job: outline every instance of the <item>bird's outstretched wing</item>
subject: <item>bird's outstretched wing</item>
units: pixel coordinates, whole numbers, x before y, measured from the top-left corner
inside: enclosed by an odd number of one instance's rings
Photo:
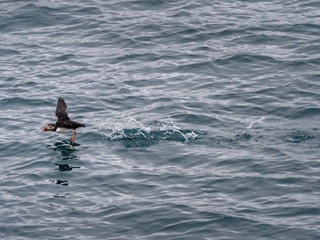
[[[56,115],[58,119],[58,121],[63,121],[70,120],[68,116],[68,113],[66,112],[67,106],[63,98],[59,98],[57,104],[55,116]]]

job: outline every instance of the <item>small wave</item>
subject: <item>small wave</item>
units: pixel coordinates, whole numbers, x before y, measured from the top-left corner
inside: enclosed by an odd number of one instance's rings
[[[262,63],[269,63],[267,64],[274,63],[279,63],[279,61],[278,61],[272,57],[263,55],[249,54],[245,53],[241,53],[219,59],[217,59],[215,60],[215,64],[222,65],[224,65],[236,63],[238,64],[239,62],[244,63],[253,63],[257,64],[257,62]]]
[[[64,54],[58,57],[56,57],[56,60],[61,61],[66,61],[71,59],[75,59],[73,58],[77,57],[73,54]]]
[[[39,99],[30,99],[17,97],[13,97],[11,98],[7,98],[0,100],[0,108],[2,107],[4,108],[22,106],[41,106],[47,104],[47,102],[43,100]]]
[[[297,130],[290,132],[286,134],[286,135],[282,137],[284,141],[295,143],[298,143],[303,142],[309,140],[315,139],[317,137],[314,134],[306,130]]]
[[[8,49],[0,48],[0,54],[2,57],[8,55],[20,55],[21,53],[20,51],[13,49]]]

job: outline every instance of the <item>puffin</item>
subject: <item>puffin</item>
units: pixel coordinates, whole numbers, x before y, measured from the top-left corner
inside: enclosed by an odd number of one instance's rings
[[[73,137],[69,140],[73,143],[76,135],[76,129],[80,127],[86,127],[86,125],[84,124],[78,123],[74,121],[71,121],[69,117],[68,118],[68,113],[66,112],[67,106],[63,98],[58,98],[58,100],[55,114],[58,119],[58,120],[55,124],[51,123],[44,127],[43,131],[53,131],[59,133],[64,133],[66,134],[70,133],[74,133]]]

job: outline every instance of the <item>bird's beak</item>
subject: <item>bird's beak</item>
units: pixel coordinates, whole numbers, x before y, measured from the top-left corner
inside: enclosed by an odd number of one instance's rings
[[[47,131],[47,127],[44,127],[43,132]]]

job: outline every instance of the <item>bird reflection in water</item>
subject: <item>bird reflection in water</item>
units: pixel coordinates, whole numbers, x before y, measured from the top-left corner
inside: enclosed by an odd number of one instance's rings
[[[70,185],[69,184],[68,181],[64,180],[52,180],[51,183],[60,184],[66,186]]]
[[[62,155],[57,158],[60,160],[59,163],[55,163],[56,167],[53,169],[62,172],[71,171],[76,168],[80,168],[82,167],[76,166],[71,166],[67,163],[61,163],[61,161],[66,161],[70,160],[75,161],[73,160],[78,160],[77,151],[79,150],[75,147],[79,147],[81,145],[76,143],[65,140],[61,142],[57,142],[52,146],[54,151],[60,152],[61,154]],[[68,180],[60,180],[56,179],[58,180],[51,180],[51,183],[60,184],[58,185],[68,186],[69,184]]]
[[[74,168],[81,168],[79,167],[73,167],[75,166],[71,167],[70,165],[66,164],[57,164],[57,163],[55,164],[59,167],[55,168],[55,170],[62,171],[70,171]]]
[[[53,150],[61,152],[61,159],[64,160],[77,160],[78,158],[78,156],[76,154],[77,150],[78,151],[75,147],[77,147],[81,145],[76,143],[75,143],[65,140],[61,142],[56,142],[54,145]]]

